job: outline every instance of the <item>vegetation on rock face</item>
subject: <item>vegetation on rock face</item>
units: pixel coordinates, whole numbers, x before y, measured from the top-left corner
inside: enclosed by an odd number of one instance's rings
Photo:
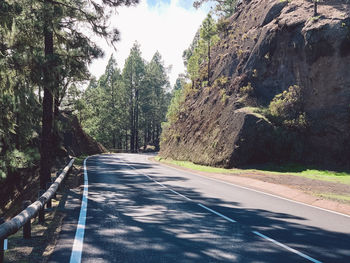
[[[193,5],[195,8],[199,8],[203,3],[210,2],[214,2],[215,4],[215,9],[216,14],[226,17],[228,17],[232,15],[234,13],[237,2],[237,0],[197,0],[196,2],[195,0]]]
[[[302,90],[298,85],[294,85],[289,87],[289,89],[281,93],[276,95],[271,102],[269,106],[269,112],[276,120],[280,122],[285,126],[292,128],[297,128],[301,129],[306,128],[307,124],[306,119],[306,114],[304,110],[304,103],[303,99]]]
[[[349,118],[349,95],[346,84],[350,80],[347,71],[349,62],[348,41],[349,6],[346,1],[339,1],[333,5],[325,2],[322,9],[317,10],[318,20],[312,19],[314,6],[302,1],[262,1],[237,1],[229,18],[219,13],[216,28],[220,40],[210,47],[210,56],[200,29],[197,33],[191,45],[183,54],[190,84],[184,85],[183,92],[175,95],[170,108],[166,128],[162,136],[161,156],[174,159],[188,160],[196,163],[229,167],[257,162],[273,161],[282,162],[294,161],[325,165],[349,166],[349,160],[345,157],[350,153],[349,135],[350,123],[345,121]],[[217,10],[230,1],[211,1],[199,0],[194,5],[200,5],[206,2],[215,2]],[[325,6],[330,9],[325,15]]]

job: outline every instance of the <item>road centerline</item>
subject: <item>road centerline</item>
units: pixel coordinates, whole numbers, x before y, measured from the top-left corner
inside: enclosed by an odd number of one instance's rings
[[[310,261],[314,263],[322,263],[322,262],[311,257],[299,251],[281,243],[276,240],[273,239],[256,231],[252,231],[252,233],[285,249]],[[143,173],[137,173],[144,176],[156,183],[167,189],[175,194],[180,196],[186,199],[191,202],[195,202],[193,200],[177,192],[176,191],[152,178],[152,177]],[[218,216],[223,218],[228,221],[232,223],[240,223],[235,220],[228,217],[214,210],[209,208],[201,203],[197,203],[197,205],[210,212]],[[131,168],[136,171],[136,168],[129,164],[123,160],[118,158],[120,160],[124,163]],[[246,188],[250,191],[252,189]],[[289,201],[291,200],[285,199]],[[234,184],[231,185],[235,186]]]
[[[287,250],[296,254],[312,262],[317,263],[322,263],[322,262],[315,259],[299,251],[281,243],[265,235],[264,235],[257,231],[253,231],[251,232],[258,236],[275,244],[286,249]]]
[[[207,207],[206,206],[199,203],[198,204],[199,206],[207,210],[216,215],[221,217],[230,222],[234,223],[238,222],[237,221],[226,216],[218,212]]]

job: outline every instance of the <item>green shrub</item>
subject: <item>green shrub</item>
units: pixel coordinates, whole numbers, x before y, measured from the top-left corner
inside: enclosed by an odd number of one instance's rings
[[[244,86],[240,88],[240,93],[243,95],[250,95],[254,92],[254,88],[252,86],[250,82],[246,85],[248,86]]]
[[[307,122],[306,115],[303,108],[304,104],[301,89],[298,85],[294,85],[289,87],[289,89],[281,93],[276,95],[271,102],[269,106],[269,112],[271,116],[284,125],[288,127],[303,128],[307,127]]]
[[[214,87],[223,87],[227,84],[229,80],[228,77],[224,76],[222,76],[218,78],[214,81],[213,86]]]

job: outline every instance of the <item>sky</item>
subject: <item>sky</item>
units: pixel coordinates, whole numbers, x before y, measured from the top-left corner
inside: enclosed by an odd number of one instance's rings
[[[91,74],[97,78],[103,74],[109,58],[113,54],[117,62],[119,68],[123,68],[125,60],[128,56],[131,48],[136,40],[141,46],[142,57],[146,60],[150,61],[155,52],[159,51],[166,67],[172,66],[169,75],[169,79],[172,87],[173,86],[179,73],[183,73],[185,70],[183,63],[182,56],[183,51],[188,48],[192,41],[197,30],[208,12],[208,8],[204,8],[197,10],[192,7],[193,0],[141,0],[139,4],[135,7],[123,7],[118,9],[116,14],[113,15],[110,22],[111,26],[116,27],[121,33],[120,37],[121,39],[116,45],[116,51],[102,39],[97,40],[99,46],[103,48],[105,55],[103,59],[96,60],[89,66]]]

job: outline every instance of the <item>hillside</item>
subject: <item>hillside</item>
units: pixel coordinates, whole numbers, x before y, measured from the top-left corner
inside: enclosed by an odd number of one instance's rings
[[[62,112],[59,118],[60,123],[62,128],[60,134],[60,140],[63,147],[61,147],[61,154],[64,153],[74,156],[87,155],[99,154],[107,152],[106,148],[98,142],[96,141],[84,131],[78,119],[75,115],[70,114],[66,112]]]
[[[56,152],[56,158],[54,164],[53,172],[58,170],[65,166],[69,160],[68,155],[76,157],[83,155],[90,155],[103,153],[107,151],[104,147],[84,132],[76,116],[67,112],[60,113],[58,125],[60,127],[59,132],[55,137],[57,145]],[[3,180],[0,181],[0,187],[2,190],[0,194],[0,214],[5,213],[15,214],[19,212],[18,209],[21,209],[21,201],[25,198],[32,199],[36,197],[39,189],[39,171],[38,160],[30,167],[14,170]],[[10,208],[14,206],[14,210]]]
[[[350,56],[350,7],[342,1],[329,1],[319,3],[319,16],[313,17],[313,1],[295,0],[291,1],[269,0],[242,0],[238,5],[235,14],[228,19],[226,30],[220,34],[220,40],[210,53],[213,59],[210,74],[212,86],[206,86],[204,79],[199,78],[187,93],[177,120],[164,130],[160,155],[167,158],[190,161],[201,164],[229,167],[249,165],[269,161],[292,161],[324,165],[349,166],[350,148],[350,76],[349,72]],[[204,70],[207,65],[201,65]]]

